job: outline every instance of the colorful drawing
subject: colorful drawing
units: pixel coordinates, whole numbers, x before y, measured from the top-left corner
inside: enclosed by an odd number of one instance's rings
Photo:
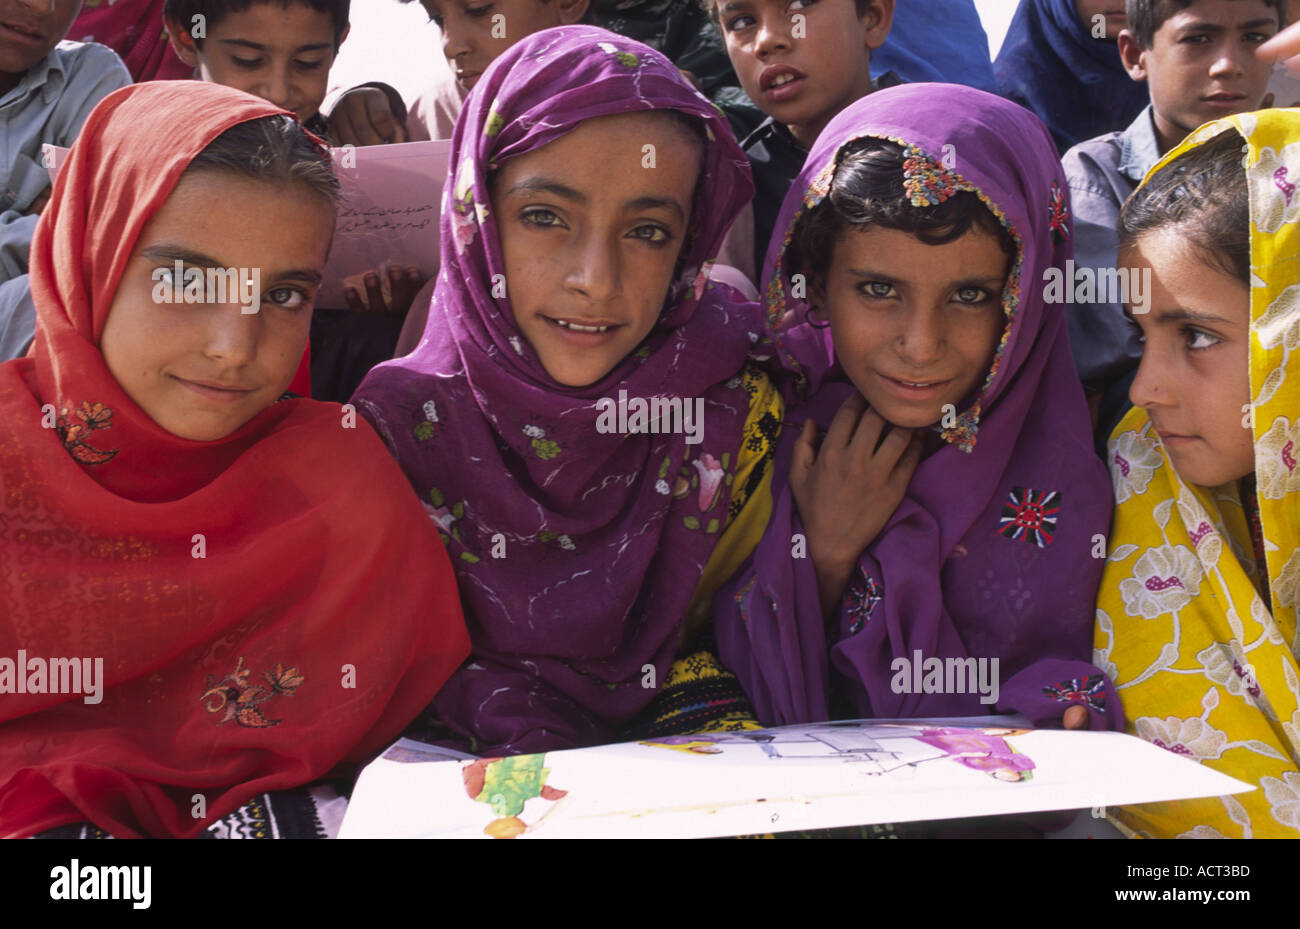
[[[462,773],[467,794],[474,800],[488,804],[496,817],[483,831],[494,838],[514,838],[535,827],[541,819],[529,826],[520,817],[528,800],[536,798],[554,802],[566,796],[567,792],[544,784],[550,770],[544,766],[545,754],[535,754],[492,759],[480,759],[465,766]]]

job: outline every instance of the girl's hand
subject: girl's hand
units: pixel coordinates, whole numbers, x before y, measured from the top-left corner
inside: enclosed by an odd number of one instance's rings
[[[410,267],[404,269],[392,264],[387,270],[389,277],[391,298],[385,301],[378,273],[368,272],[363,279],[366,290],[366,298],[363,302],[361,295],[354,286],[345,286],[345,298],[351,311],[360,314],[368,313],[378,315],[405,315],[411,306],[414,297],[428,279],[416,268]]]
[[[1262,44],[1257,50],[1257,55],[1262,59],[1272,61],[1285,61],[1289,70],[1293,73],[1300,72],[1300,21],[1279,32],[1270,40]]]
[[[1089,715],[1087,710],[1084,706],[1076,704],[1065,711],[1063,718],[1063,727],[1068,730],[1084,729],[1088,728],[1089,720]]]
[[[350,90],[340,97],[328,118],[334,144],[338,146],[346,145],[365,146],[409,141],[405,128],[393,113],[387,94],[375,87],[358,87]]]
[[[819,447],[816,424],[809,419],[794,447],[789,481],[807,537],[808,553],[813,559],[823,611],[828,614],[838,605],[861,552],[875,539],[901,501],[921,455],[921,438],[912,430],[888,425],[856,391],[839,409]]]

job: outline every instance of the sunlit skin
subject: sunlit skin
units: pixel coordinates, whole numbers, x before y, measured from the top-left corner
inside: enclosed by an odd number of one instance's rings
[[[1149,84],[1160,151],[1167,152],[1201,124],[1232,114],[1258,109],[1266,94],[1273,64],[1257,56],[1258,49],[1279,31],[1277,11],[1260,0],[1201,0],[1166,19],[1156,31],[1150,49],[1143,48],[1127,29],[1119,37],[1120,54],[1131,77]]]
[[[1132,315],[1143,335],[1143,356],[1129,395],[1134,404],[1146,410],[1179,476],[1195,484],[1213,487],[1243,478],[1254,471],[1253,439],[1246,410],[1251,399],[1249,376],[1249,290],[1243,282],[1207,264],[1194,247],[1186,243],[1184,230],[1173,228],[1150,232],[1119,253],[1119,265],[1138,270],[1151,269],[1152,289],[1148,313]]]
[[[197,44],[190,34],[191,24],[167,22],[172,46],[182,60],[198,69],[201,79],[243,90],[293,112],[301,123],[315,117],[327,93],[329,72],[337,53],[333,18],[329,13],[316,11],[304,3],[290,3],[256,2],[244,11],[228,13],[219,20],[206,23],[206,37]],[[338,44],[348,36],[346,27]]]
[[[895,0],[870,0],[859,18],[853,0],[714,0],[729,58],[745,92],[766,113],[786,126],[803,146],[809,149],[822,129],[839,111],[871,91],[870,52],[884,43],[892,23]],[[788,77],[795,79],[783,85],[773,83]],[[796,25],[795,14],[801,15],[803,23]]]
[[[875,539],[901,500],[921,454],[920,430],[941,420],[946,403],[960,411],[986,377],[1005,323],[1001,297],[1010,263],[996,236],[976,225],[947,245],[929,245],[907,232],[869,225],[846,229],[837,240],[824,281],[814,280],[809,290],[816,315],[829,320],[837,360],[858,391],[845,402],[819,443],[815,424],[808,422],[796,443],[789,479],[817,574],[824,611],[835,611],[860,553]]]
[[[633,113],[591,119],[552,143],[504,162],[491,181],[491,199],[506,267],[506,284],[515,322],[549,375],[562,386],[586,386],[603,378],[644,340],[661,315],[688,227],[694,189],[702,164],[702,144],[665,113]],[[645,145],[654,145],[656,168],[643,167]],[[598,332],[573,330],[572,325],[604,328]]]
[[[162,428],[181,438],[204,441],[218,440],[237,430],[281,396],[297,371],[308,336],[312,303],[319,285],[334,224],[334,208],[326,198],[297,184],[267,183],[216,170],[187,173],[161,208],[147,222],[129,260],[107,316],[99,345],[108,369],[131,399]],[[260,269],[261,302],[256,312],[244,313],[239,294],[228,294],[227,303],[156,303],[154,269],[172,270],[178,257],[188,267]]]
[[[23,74],[43,58],[63,38],[81,9],[82,0],[0,0],[0,93],[6,93],[21,81]]]
[[[814,300],[830,323],[838,360],[867,403],[889,423],[908,428],[926,427],[940,421],[947,403],[958,409],[985,378],[1006,322],[1001,299],[1010,261],[996,236],[976,225],[953,242],[930,246],[909,233],[871,225],[848,229],[837,241],[824,287],[813,287]]]
[[[493,60],[521,39],[540,30],[577,23],[586,12],[590,0],[438,0],[421,0],[421,4],[442,33],[444,54],[454,73],[459,87],[467,93]]]
[[[1075,7],[1080,19],[1092,35],[1096,16],[1101,14],[1105,19],[1105,39],[1114,42],[1127,24],[1127,20],[1124,0],[1075,0]]]

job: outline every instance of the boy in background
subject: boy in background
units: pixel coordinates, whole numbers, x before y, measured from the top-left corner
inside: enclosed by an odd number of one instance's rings
[[[105,95],[132,82],[129,73],[115,52],[98,44],[62,41],[83,5],[81,0],[6,0],[0,4],[0,155],[5,172],[4,187],[0,194],[0,362],[23,354],[34,333],[35,317],[26,278],[29,247],[35,225],[50,192],[50,178],[42,157],[42,144],[70,146],[90,112]]]
[[[165,0],[164,19],[173,49],[186,64],[196,69],[198,78],[243,90],[294,112],[302,126],[334,145],[365,145],[407,141],[405,105],[396,90],[379,82],[361,85],[341,96],[327,117],[320,112],[327,93],[330,69],[349,30],[350,0]]]
[[[1286,0],[1127,0],[1127,26],[1117,38],[1123,64],[1133,80],[1147,83],[1150,103],[1124,131],[1108,133],[1076,145],[1062,158],[1071,193],[1076,267],[1109,268],[1116,266],[1118,243],[1117,222],[1121,206],[1158,160],[1201,124],[1229,115],[1259,109],[1264,103],[1273,64],[1260,59],[1255,51],[1278,31],[1286,15]],[[1110,426],[1127,408],[1128,386],[1143,354],[1136,327],[1126,318],[1122,304],[1101,302],[1066,304],[1072,350],[1081,378],[1102,426],[1100,440],[1104,445]]]
[[[871,54],[887,40],[893,17],[895,0],[822,0],[791,13],[787,0],[711,0],[729,57],[744,91],[768,117],[742,143],[752,169],[756,191],[753,206],[753,249],[755,273],[761,275],[762,264],[783,199],[798,174],[818,133],[846,106],[876,89],[902,83],[891,71],[872,81]]]

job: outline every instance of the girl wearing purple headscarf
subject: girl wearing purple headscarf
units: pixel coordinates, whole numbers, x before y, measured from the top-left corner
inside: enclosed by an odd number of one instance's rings
[[[684,674],[672,662],[706,618],[712,594],[751,552],[768,520],[771,449],[782,411],[779,394],[746,360],[763,327],[761,309],[709,278],[710,261],[752,191],[746,160],[723,117],[658,52],[598,28],[578,26],[536,32],[498,57],[475,85],[454,131],[441,230],[443,264],[421,343],[412,355],[375,367],[355,396],[443,530],[469,617],[474,652],[432,706],[436,721],[474,752],[493,754],[548,750],[610,741]],[[740,713],[741,689],[721,668],[700,670],[705,655],[690,671],[710,696],[675,708],[676,731],[703,724],[698,708]],[[730,679],[735,699],[717,696]]]
[[[1089,664],[1093,610],[1111,509],[1109,484],[1092,445],[1088,412],[1070,358],[1062,307],[1044,303],[1044,275],[1071,257],[1068,191],[1048,133],[1034,115],[993,95],[956,85],[910,85],[879,91],[845,109],[824,130],[785,203],[765,267],[767,308],[783,361],[793,373],[791,412],[777,448],[771,523],[751,560],[714,600],[719,654],[740,678],[765,723],[815,722],[836,714],[881,717],[984,715],[999,709],[1078,727],[1121,728],[1123,717],[1104,674]]]

